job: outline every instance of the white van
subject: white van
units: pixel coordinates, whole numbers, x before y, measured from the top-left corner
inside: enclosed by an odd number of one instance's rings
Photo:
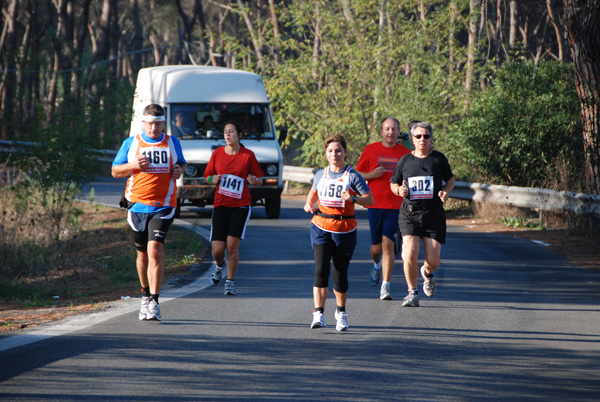
[[[188,164],[185,173],[178,181],[178,214],[182,205],[193,205],[202,207],[213,204],[215,187],[206,183],[203,174],[212,153],[216,148],[226,145],[223,136],[223,123],[229,120],[235,120],[241,123],[245,132],[240,143],[254,152],[264,172],[263,186],[250,186],[253,205],[264,205],[267,218],[279,218],[281,204],[283,160],[268,98],[261,77],[251,72],[217,67],[178,65],[144,68],[139,71],[137,81],[130,135],[134,135],[143,131],[141,118],[144,107],[152,103],[162,105],[166,111],[166,133],[175,136],[180,140],[184,156]],[[280,140],[284,141],[286,133],[282,131]]]

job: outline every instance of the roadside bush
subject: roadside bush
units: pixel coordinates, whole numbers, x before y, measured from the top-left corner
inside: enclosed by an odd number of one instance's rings
[[[100,165],[97,159],[98,152],[93,149],[97,143],[89,134],[90,122],[83,107],[75,105],[73,107],[60,113],[60,117],[44,126],[37,127],[26,134],[24,141],[19,143],[22,151],[13,156],[7,169],[18,171],[20,175],[18,182],[1,188],[2,232],[0,239],[0,252],[4,265],[2,273],[10,277],[28,276],[37,275],[48,268],[52,259],[58,257],[61,251],[61,242],[68,241],[69,237],[77,232],[79,210],[73,207],[76,195],[80,193],[84,185],[92,181],[96,173],[100,171]]]
[[[449,130],[450,142],[450,154],[456,175],[469,181],[478,181],[490,183],[531,187],[542,187],[560,190],[580,191],[583,185],[581,174],[584,162],[584,152],[580,126],[579,103],[575,89],[572,64],[545,61],[536,66],[531,62],[511,63],[499,69],[493,87],[486,90],[473,102],[471,110]]]

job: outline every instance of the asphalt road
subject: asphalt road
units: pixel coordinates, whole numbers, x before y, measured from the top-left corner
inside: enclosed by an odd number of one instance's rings
[[[241,262],[236,280],[237,296],[224,296],[222,285],[212,287],[206,274],[185,288],[173,289],[161,297],[162,322],[138,322],[139,299],[123,300],[107,313],[72,319],[20,335],[0,338],[0,400],[39,401],[216,401],[314,401],[598,401],[600,397],[600,274],[568,265],[563,258],[530,241],[500,235],[479,233],[452,226],[442,252],[443,263],[436,273],[437,294],[431,299],[421,293],[421,308],[401,308],[406,286],[399,264],[392,282],[393,301],[379,301],[377,288],[369,286],[369,242],[366,212],[359,210],[359,242],[350,268],[349,331],[336,333],[332,294],[326,307],[327,328],[311,330],[313,258],[309,242],[309,216],[301,210],[302,201],[284,200],[280,220],[266,220],[263,208],[254,208],[247,235],[240,248]],[[182,219],[200,226],[205,236],[210,224],[210,210],[183,210]],[[114,186],[118,196],[123,187]]]

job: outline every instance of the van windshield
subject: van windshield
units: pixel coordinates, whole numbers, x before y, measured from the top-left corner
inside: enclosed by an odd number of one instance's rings
[[[269,106],[265,104],[209,103],[199,104],[171,104],[169,117],[170,123],[170,134],[182,140],[198,139],[211,140],[223,138],[223,124],[231,119],[239,122],[244,132],[243,139],[275,139],[275,132],[272,122]]]

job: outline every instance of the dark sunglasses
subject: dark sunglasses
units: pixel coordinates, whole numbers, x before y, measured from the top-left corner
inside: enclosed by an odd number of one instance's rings
[[[417,139],[421,139],[422,137],[427,140],[431,138],[431,135],[427,134],[423,135],[420,134],[412,136]]]

